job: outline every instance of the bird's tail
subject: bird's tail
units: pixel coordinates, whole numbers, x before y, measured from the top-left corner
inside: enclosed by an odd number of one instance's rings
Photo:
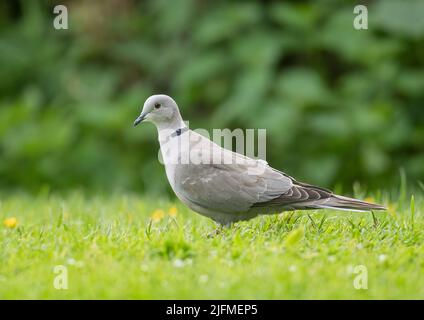
[[[317,206],[321,208],[333,209],[353,211],[364,211],[383,210],[387,209],[383,205],[375,204],[355,199],[337,195],[333,195],[325,200],[326,201]]]

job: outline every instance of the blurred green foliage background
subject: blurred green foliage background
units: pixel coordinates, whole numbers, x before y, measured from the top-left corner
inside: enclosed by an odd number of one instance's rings
[[[133,128],[132,124],[146,98],[153,93],[165,93],[174,97],[191,128],[267,128],[267,160],[274,166],[302,180],[330,187],[339,184],[348,190],[356,180],[372,188],[389,188],[398,185],[399,168],[404,168],[412,184],[424,178],[424,0],[363,1],[369,11],[369,29],[358,31],[353,28],[355,1],[256,1],[155,0],[149,1],[113,0],[95,1],[7,1],[0,2],[0,188],[36,190],[46,186],[61,190],[78,187],[94,190],[140,190],[165,193],[169,190],[162,165],[158,161],[157,133],[151,124]],[[69,30],[53,29],[53,9],[56,4],[66,4],[69,15]]]

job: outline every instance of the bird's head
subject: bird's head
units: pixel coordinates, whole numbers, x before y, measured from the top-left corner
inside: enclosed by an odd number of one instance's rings
[[[138,118],[134,122],[134,127],[143,121],[153,122],[158,127],[178,121],[179,123],[181,120],[181,118],[178,107],[175,101],[170,97],[166,95],[161,94],[150,96],[145,102],[141,113]]]

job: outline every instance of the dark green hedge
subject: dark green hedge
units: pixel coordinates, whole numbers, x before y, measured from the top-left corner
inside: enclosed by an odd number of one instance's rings
[[[151,124],[133,129],[132,124],[146,98],[153,93],[166,93],[174,97],[192,128],[267,128],[267,159],[272,165],[298,178],[330,187],[339,184],[348,188],[356,181],[371,187],[387,188],[397,184],[399,167],[405,169],[412,183],[424,178],[424,0],[368,1],[369,29],[361,31],[353,29],[353,1],[187,1],[183,0],[127,1],[65,1],[70,15],[69,30],[55,31],[52,26],[54,1],[11,1],[0,3],[0,188],[38,189],[46,184],[54,189],[80,187],[110,189],[118,188],[165,191],[167,187],[164,170],[157,160],[158,146],[156,132]]]

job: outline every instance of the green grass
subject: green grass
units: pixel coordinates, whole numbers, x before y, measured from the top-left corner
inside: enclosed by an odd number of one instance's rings
[[[216,229],[213,222],[190,211],[176,201],[178,212],[176,219],[166,216],[159,222],[149,222],[154,209],[168,210],[175,203],[129,194],[118,194],[107,196],[84,196],[80,191],[65,196],[48,195],[3,194],[0,199],[0,299],[23,299],[107,299],[111,298],[134,299],[199,299],[203,298],[252,299],[346,298],[358,299],[405,298],[424,299],[424,250],[423,246],[424,204],[420,193],[411,202],[406,195],[390,205],[391,211],[374,214],[326,211],[297,212],[263,217],[240,223],[211,238],[206,235]],[[56,290],[53,285],[56,274],[52,271],[56,265],[66,266],[68,271],[68,290]],[[353,283],[356,276],[355,268],[360,265],[366,266],[368,273],[368,289],[355,289]],[[16,229],[3,226],[3,219],[16,216],[18,223]],[[389,203],[386,197],[382,202]]]

